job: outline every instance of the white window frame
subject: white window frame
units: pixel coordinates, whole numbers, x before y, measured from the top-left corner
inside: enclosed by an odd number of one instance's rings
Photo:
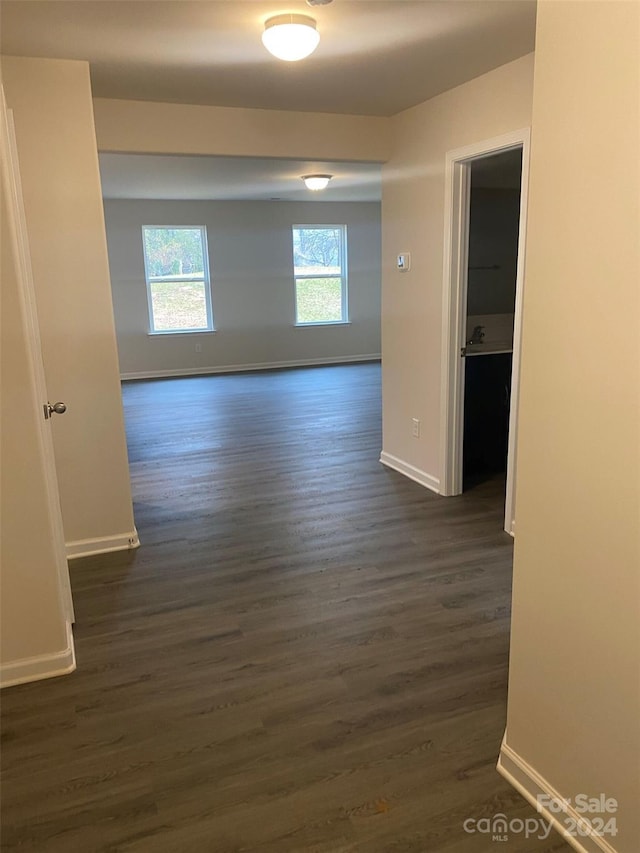
[[[209,266],[209,259],[206,226],[196,225],[147,225],[142,225],[142,243],[148,310],[149,328],[148,335],[157,335],[195,334],[215,331],[212,306],[211,285]],[[178,282],[202,282],[204,286],[207,323],[204,327],[181,329],[155,330],[151,286],[153,277],[149,275],[146,249],[145,230],[200,230],[203,256],[203,276],[193,276],[193,278],[163,276],[162,281],[169,283],[173,281]]]
[[[295,230],[315,230],[340,229],[340,258],[341,262],[339,274],[325,274],[321,273],[303,274],[297,274],[295,267],[295,257],[293,261],[294,309],[294,326],[299,327],[307,327],[333,325],[349,325],[348,292],[347,235],[347,224],[317,224],[292,224],[292,253],[293,251],[293,235]],[[328,320],[308,322],[298,322],[297,285],[297,280],[311,279],[326,278],[341,279],[341,301],[342,315],[340,320]]]

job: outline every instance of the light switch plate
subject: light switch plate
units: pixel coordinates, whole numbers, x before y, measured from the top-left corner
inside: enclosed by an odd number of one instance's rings
[[[402,253],[397,255],[397,269],[402,272],[405,272],[409,270],[411,266],[411,257],[410,253]]]

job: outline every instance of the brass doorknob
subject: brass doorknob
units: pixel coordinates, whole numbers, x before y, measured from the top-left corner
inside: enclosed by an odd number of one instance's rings
[[[53,413],[63,415],[66,411],[66,404],[62,402],[58,401],[52,405],[48,402],[45,408],[45,412],[46,416],[51,417]]]

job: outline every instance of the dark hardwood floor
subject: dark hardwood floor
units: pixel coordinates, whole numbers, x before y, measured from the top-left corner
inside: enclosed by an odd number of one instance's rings
[[[485,834],[464,832],[463,821],[502,813],[521,820],[536,814],[494,770],[505,722],[512,543],[502,530],[503,483],[495,479],[456,498],[442,499],[380,464],[380,365],[362,365],[144,382],[123,386],[136,517],[142,543],[140,550],[80,560],[70,564],[77,620],[75,631],[78,668],[74,675],[7,689],[2,695],[3,849],[25,851],[126,851],[130,853],[348,853],[477,853],[494,849],[543,852],[569,850],[553,832],[545,841],[516,834],[499,844]]]

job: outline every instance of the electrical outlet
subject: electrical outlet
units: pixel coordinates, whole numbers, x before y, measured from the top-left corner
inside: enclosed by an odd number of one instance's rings
[[[416,438],[420,438],[420,420],[416,418],[412,418],[412,436]]]
[[[195,346],[195,352],[197,353],[201,353],[202,351],[202,347],[201,343],[196,343]]]

